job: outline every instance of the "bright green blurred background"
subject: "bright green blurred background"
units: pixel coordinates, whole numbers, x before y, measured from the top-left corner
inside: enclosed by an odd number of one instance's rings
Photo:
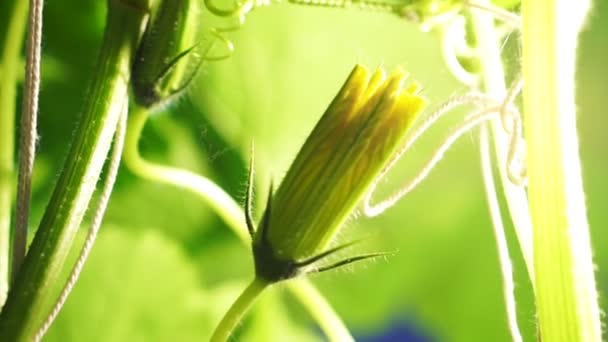
[[[265,190],[271,176],[279,182],[305,138],[355,64],[391,69],[402,64],[422,86],[432,107],[463,89],[443,66],[437,34],[421,33],[416,26],[392,15],[351,10],[334,10],[280,4],[253,10],[242,29],[229,35],[237,49],[231,59],[204,65],[196,82],[169,112],[157,113],[148,125],[141,140],[142,153],[150,159],[188,168],[210,177],[241,202],[244,196],[249,142],[256,143],[257,187]],[[373,336],[400,325],[412,328],[431,341],[509,341],[495,243],[485,204],[479,164],[476,131],[460,140],[426,182],[385,214],[375,219],[355,218],[341,231],[340,242],[367,235],[368,239],[353,252],[400,250],[388,259],[361,263],[312,278],[356,336]],[[138,179],[123,167],[101,233],[79,283],[46,340],[53,341],[204,341],[232,300],[252,276],[252,261],[248,251],[198,198],[188,192]],[[45,7],[43,82],[41,95],[39,155],[36,166],[34,223],[38,222],[59,173],[90,80],[104,24],[105,0],[48,1]],[[600,0],[581,39],[578,80],[579,120],[584,177],[602,308],[607,309],[608,273],[606,193],[608,189],[606,147],[608,75],[604,57],[608,55],[608,2]],[[238,331],[240,341],[322,341],[319,330],[288,293],[278,286],[267,292]],[[535,326],[530,284],[511,229],[508,225],[521,328],[527,341],[533,341]],[[427,160],[450,126],[450,119],[421,141],[381,186],[384,192],[406,180]],[[512,70],[518,67],[517,56],[506,58]],[[213,20],[209,25],[230,25],[230,21]]]

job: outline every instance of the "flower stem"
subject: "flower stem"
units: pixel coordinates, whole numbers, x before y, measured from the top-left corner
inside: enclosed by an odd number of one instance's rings
[[[148,0],[108,0],[109,7],[105,34],[91,86],[85,101],[82,120],[70,149],[66,162],[24,263],[9,293],[6,305],[0,316],[0,341],[30,341],[46,313],[46,305],[59,277],[77,231],[87,209],[110,147],[117,124],[127,97],[132,60],[135,49],[142,34],[149,7]]]
[[[252,305],[256,301],[263,290],[267,288],[270,284],[263,280],[256,277],[233,304],[224,316],[215,330],[209,342],[223,342],[228,340],[233,331],[244,315]]]
[[[142,130],[150,114],[149,110],[141,106],[135,105],[130,112],[124,155],[124,161],[130,170],[141,177],[154,181],[171,185],[191,191],[200,196],[226,223],[241,240],[248,243],[250,240],[244,220],[244,215],[239,205],[223,189],[207,178],[187,170],[158,164],[147,161],[140,155],[138,145]]]
[[[239,205],[224,190],[208,179],[191,171],[157,164],[147,161],[140,155],[138,145],[140,136],[146,121],[151,112],[143,107],[135,106],[130,113],[128,129],[123,157],[126,165],[130,170],[139,176],[147,179],[175,186],[192,192],[198,195],[217,213],[239,238],[243,243],[249,246],[251,242],[248,232],[243,211]],[[330,341],[339,342],[355,341],[341,319],[328,303],[319,291],[306,279],[301,278],[296,281],[288,281],[285,285],[300,302],[321,328]]]
[[[580,164],[578,141],[576,128],[575,91],[575,62],[577,38],[591,1],[539,0],[522,2],[523,28],[523,55],[525,130],[528,149],[528,169],[530,209],[534,226],[534,254],[537,313],[540,335],[543,341],[601,341],[600,311],[598,307],[590,242]]]
[[[15,123],[16,103],[16,90],[19,77],[18,73],[21,56],[21,49],[27,21],[28,3],[22,0],[12,0],[10,6],[9,15],[10,21],[8,22],[4,46],[0,48],[1,53],[0,58],[0,73],[2,77],[0,84],[0,308],[4,305],[9,287],[10,276],[9,272],[10,250],[10,231],[14,176]]]

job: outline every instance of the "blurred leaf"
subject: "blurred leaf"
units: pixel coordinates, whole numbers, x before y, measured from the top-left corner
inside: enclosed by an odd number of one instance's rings
[[[213,301],[213,295],[199,286],[197,271],[177,246],[154,231],[150,230],[135,232],[119,227],[105,227],[85,268],[79,282],[55,324],[50,331],[47,340],[52,341],[78,340],[87,341],[200,341],[201,337],[210,334],[212,317],[205,306],[196,304],[192,299],[203,297],[208,302]]]

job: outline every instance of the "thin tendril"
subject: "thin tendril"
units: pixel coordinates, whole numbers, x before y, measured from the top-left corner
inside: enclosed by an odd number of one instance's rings
[[[409,193],[423,181],[442,158],[444,154],[454,143],[462,135],[481,123],[489,120],[499,115],[500,111],[500,107],[490,107],[482,110],[466,118],[464,122],[451,132],[441,145],[436,149],[431,158],[422,168],[414,178],[399,189],[386,199],[374,205],[370,204],[371,195],[375,189],[379,181],[380,177],[375,180],[371,188],[364,201],[364,212],[366,216],[371,217],[376,216],[382,213],[387,209],[391,207],[400,199]],[[411,140],[410,146],[416,140]]]
[[[204,56],[204,60],[209,61],[218,61],[226,59],[232,56],[235,50],[234,45],[230,40],[224,37],[221,33],[227,32],[234,31],[241,27],[242,24],[237,25],[237,26],[229,28],[212,28],[209,30],[211,34],[222,42],[226,48],[226,53],[222,55],[214,56],[210,56],[208,52],[212,49],[213,45],[211,47],[207,52],[208,53]]]
[[[426,131],[436,122],[456,107],[473,103],[492,104],[496,104],[496,102],[485,94],[477,92],[472,92],[460,96],[452,97],[439,107],[431,114],[425,120],[408,138],[402,147],[382,170],[370,186],[370,188],[363,200],[364,204],[364,214],[367,216],[375,216],[387,209],[385,208],[379,212],[371,206],[371,198],[379,183],[401,158]]]
[[[288,0],[288,2],[297,5],[313,6],[317,7],[338,8],[351,8],[353,7],[361,9],[368,9],[376,11],[388,12],[395,13],[399,13],[399,9],[403,6],[373,1],[349,0]]]
[[[222,9],[218,7],[210,0],[204,0],[205,5],[208,10],[213,14],[222,17],[231,17],[238,16],[239,18],[243,18],[245,14],[251,11],[254,7],[256,1],[248,0],[242,3],[237,3],[233,8],[229,9]]]
[[[125,106],[118,122],[113,149],[110,159],[107,177],[102,190],[99,201],[92,220],[91,227],[77,261],[73,267],[68,280],[50,313],[34,337],[35,342],[39,342],[46,333],[60,312],[73,288],[78,280],[87,259],[92,249],[100,228],[114,185],[119,167],[125,139],[127,111],[128,104],[125,101]]]
[[[16,219],[13,246],[13,252],[12,275],[14,279],[20,268],[26,253],[26,246],[31,194],[31,181],[36,150],[38,101],[40,82],[40,70],[43,0],[30,0],[29,19],[29,31],[27,39],[27,55],[25,89],[24,93],[19,146],[19,171],[16,210]]]
[[[495,18],[511,25],[514,27],[521,28],[521,18],[517,15],[511,12],[494,5],[478,3],[477,1],[470,0],[463,2],[465,6],[473,9],[480,10],[484,11],[490,14]]]
[[[373,182],[363,201],[363,210],[365,215],[369,217],[377,216],[392,206],[422,182],[441,159],[444,154],[459,136],[475,126],[474,122],[480,119],[479,115],[488,111],[493,115],[498,114],[501,120],[503,128],[509,135],[509,149],[505,167],[510,180],[517,185],[522,185],[526,183],[525,168],[525,151],[520,147],[523,145],[521,119],[520,113],[513,104],[514,100],[521,91],[524,82],[521,78],[517,78],[504,100],[500,102],[483,93],[473,92],[451,98],[442,105],[423,122],[406,141],[404,145],[382,170]],[[401,187],[389,197],[375,205],[371,204],[371,198],[379,183],[413,145],[434,123],[456,107],[467,104],[475,104],[487,106],[480,112],[476,112],[466,117],[464,122],[452,132],[434,153],[430,160],[425,164],[421,170],[412,180]]]
[[[511,262],[499,205],[496,195],[496,190],[492,173],[488,131],[487,124],[482,124],[480,132],[480,155],[483,180],[488,206],[496,240],[499,260],[503,283],[503,293],[510,333],[514,342],[522,342],[522,337],[518,325],[516,303],[514,292],[515,287],[513,279],[513,267]]]
[[[462,83],[468,86],[473,86],[479,83],[481,77],[468,71],[463,67],[459,60],[456,45],[456,40],[466,45],[464,22],[464,18],[458,17],[453,20],[449,25],[441,30],[441,44],[442,52],[446,65],[452,74],[454,76]]]
[[[507,174],[511,182],[517,185],[524,186],[527,182],[527,173],[525,157],[525,149],[523,137],[521,115],[514,105],[515,99],[521,92],[524,83],[522,75],[518,75],[513,85],[507,93],[501,109],[501,119],[503,127],[507,133],[511,135],[508,153],[507,154]]]

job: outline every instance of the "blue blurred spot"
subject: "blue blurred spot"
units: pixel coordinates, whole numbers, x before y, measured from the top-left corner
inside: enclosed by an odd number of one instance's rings
[[[376,335],[362,336],[357,336],[356,341],[363,342],[432,342],[436,340],[431,337],[429,333],[422,330],[422,328],[412,323],[402,322],[392,324],[385,330]]]

